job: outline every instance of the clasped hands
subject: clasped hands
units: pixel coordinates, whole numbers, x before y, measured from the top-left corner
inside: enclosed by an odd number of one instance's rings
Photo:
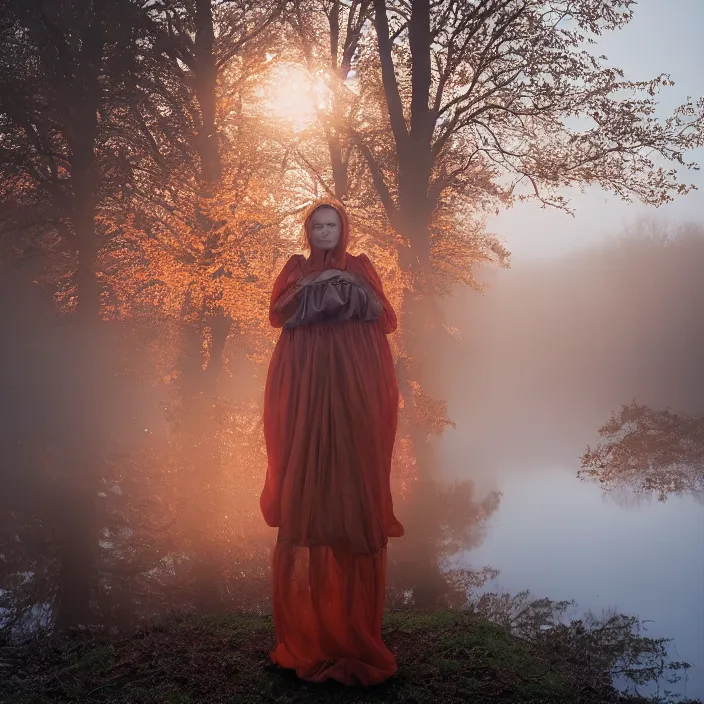
[[[311,283],[316,283],[323,282],[338,277],[342,280],[357,285],[365,291],[368,297],[370,306],[380,316],[382,312],[382,307],[376,296],[367,282],[359,279],[352,274],[346,271],[337,269],[327,269],[319,274]]]
[[[369,287],[368,283],[355,277],[352,273],[338,269],[328,269],[321,272],[316,271],[311,272],[300,279],[275,304],[276,308],[282,313],[285,321],[284,327],[294,327],[301,323],[295,321],[295,306],[299,304],[304,289],[309,286],[335,279],[339,279],[359,287],[365,292],[369,308],[378,318],[383,312],[381,304],[375,294]]]

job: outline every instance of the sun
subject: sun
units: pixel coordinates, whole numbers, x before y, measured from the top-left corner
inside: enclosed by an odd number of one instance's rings
[[[312,125],[318,118],[319,112],[329,109],[330,99],[329,91],[322,77],[315,79],[300,65],[289,63],[280,63],[270,69],[263,83],[257,91],[262,110],[269,116],[288,125],[295,132],[303,131]]]

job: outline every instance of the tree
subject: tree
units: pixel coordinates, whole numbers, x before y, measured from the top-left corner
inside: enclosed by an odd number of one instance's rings
[[[489,162],[496,170],[493,175],[510,178],[509,191],[525,181],[542,203],[560,207],[568,205],[556,189],[564,185],[597,183],[628,199],[634,197],[657,206],[692,188],[681,183],[675,170],[656,164],[656,158],[690,167],[683,154],[702,143],[702,103],[687,102],[663,123],[652,117],[657,91],[673,82],[664,74],[642,83],[625,80],[621,71],[605,65],[584,48],[603,32],[620,29],[634,14],[621,0],[452,0],[414,2],[409,13],[406,4],[374,0],[375,25],[386,107],[396,148],[396,163],[392,175],[383,174],[374,160],[372,146],[366,155],[376,176],[392,221],[406,237],[420,265],[429,263],[432,248],[428,233],[434,211],[444,193],[457,188],[478,163]],[[620,97],[627,91],[637,97]]]
[[[104,383],[109,374],[100,324],[103,295],[100,260],[102,247],[113,231],[108,220],[109,204],[123,197],[126,184],[134,172],[134,162],[126,154],[126,143],[135,151],[140,131],[140,114],[148,104],[149,93],[134,90],[142,67],[140,47],[145,38],[140,1],[67,0],[27,3],[5,0],[2,4],[2,77],[0,85],[0,127],[3,145],[2,164],[3,187],[13,190],[18,206],[33,209],[32,217],[45,238],[47,229],[68,255],[64,293],[64,311],[75,311],[71,365],[83,370],[73,390],[78,402],[73,408],[74,431],[78,429],[85,435],[79,440],[76,434],[54,469],[58,496],[53,524],[58,542],[59,568],[56,622],[59,626],[88,621],[96,581],[94,552],[97,535],[96,499],[102,458],[98,431],[106,394]]]
[[[303,167],[311,171],[328,194],[343,202],[350,194],[350,177],[349,170],[354,148],[349,125],[354,118],[355,107],[358,103],[357,97],[347,84],[354,69],[356,57],[364,31],[371,17],[371,0],[356,0],[346,3],[335,0],[297,0],[292,3],[285,16],[298,41],[304,64],[313,83],[319,82],[326,87],[326,106],[317,106],[318,123],[322,129],[327,150],[327,164],[321,169],[307,154],[311,145],[304,145],[306,154],[298,150],[298,155]]]
[[[659,501],[664,502],[668,496],[692,495],[704,500],[704,418],[656,410],[634,402],[615,413],[598,431],[604,440],[594,448],[588,447],[581,459],[581,468],[577,474],[578,478],[600,484],[606,492],[622,487],[644,494],[656,493]]]
[[[257,134],[259,126],[248,110],[253,92],[252,78],[265,67],[273,28],[281,10],[279,2],[189,0],[177,1],[165,0],[148,4],[149,49],[157,62],[155,73],[172,87],[173,100],[162,101],[161,112],[173,110],[180,114],[178,130],[167,138],[165,148],[182,141],[193,160],[183,159],[130,215],[130,224],[121,237],[119,255],[123,265],[114,273],[123,302],[134,302],[129,292],[138,289],[140,300],[154,299],[165,314],[180,322],[182,338],[177,373],[173,375],[179,385],[170,414],[179,432],[179,517],[183,550],[190,556],[197,606],[207,612],[222,606],[221,569],[223,558],[220,516],[214,508],[214,495],[219,494],[227,479],[223,464],[223,440],[230,411],[220,389],[228,341],[235,332],[241,344],[264,316],[265,304],[260,278],[269,278],[274,237],[268,220],[275,210],[264,205],[268,192],[264,185],[272,158]],[[157,141],[163,125],[153,118],[149,126]],[[247,346],[237,344],[238,354]]]
[[[233,322],[222,299],[227,296],[227,279],[234,275],[216,266],[216,262],[229,254],[234,239],[238,256],[248,247],[246,225],[252,230],[260,229],[252,217],[239,219],[231,217],[239,207],[248,214],[241,200],[247,197],[246,189],[255,173],[256,145],[249,144],[249,151],[239,151],[237,161],[228,163],[227,148],[231,148],[247,125],[233,124],[232,115],[246,123],[242,110],[227,103],[227,94],[235,94],[241,101],[244,84],[266,63],[266,51],[272,40],[271,29],[281,10],[279,2],[253,2],[249,0],[230,0],[219,3],[208,0],[162,1],[149,4],[154,50],[169,62],[169,72],[177,77],[188,94],[180,108],[190,116],[190,135],[182,135],[190,140],[197,160],[193,170],[187,165],[182,184],[190,196],[185,217],[186,241],[173,243],[184,248],[183,256],[197,266],[191,269],[183,314],[198,318],[201,327],[196,349],[201,347],[200,335],[207,331],[211,337],[211,353],[205,363],[203,379],[209,395],[213,395],[222,366],[224,346]],[[243,139],[252,141],[253,133],[247,130]],[[237,189],[234,193],[226,193],[233,186]],[[236,145],[241,149],[243,140]]]
[[[598,184],[628,200],[635,197],[655,206],[689,190],[674,168],[664,168],[662,161],[694,168],[684,160],[684,152],[701,144],[704,102],[685,104],[663,122],[653,118],[656,92],[672,82],[666,74],[643,82],[626,81],[621,71],[606,65],[585,48],[602,32],[622,28],[633,16],[628,4],[617,0],[416,0],[412,3],[373,0],[377,56],[381,77],[381,91],[371,73],[366,85],[370,101],[381,99],[392,139],[358,133],[355,141],[365,157],[375,188],[392,225],[404,242],[399,251],[399,264],[406,281],[402,318],[404,357],[399,369],[419,474],[417,516],[422,516],[421,498],[432,476],[433,459],[421,410],[433,401],[432,350],[442,332],[441,318],[433,300],[445,281],[460,281],[472,257],[501,260],[506,254],[496,242],[485,241],[481,247],[463,241],[464,224],[447,216],[447,204],[469,203],[475,214],[499,202],[532,197],[546,205],[568,208],[558,188],[576,184]],[[409,532],[417,537],[428,534],[429,525],[417,524]],[[416,556],[433,552],[428,544],[425,549],[413,548]],[[444,255],[451,265],[439,267],[438,255]]]
[[[294,2],[286,16],[293,29],[312,84],[324,86],[324,99],[316,111],[325,149],[320,149],[316,140],[317,130],[313,127],[291,140],[299,170],[308,172],[327,194],[343,199],[348,207],[357,237],[352,248],[364,246],[384,275],[390,298],[400,305],[408,271],[399,271],[398,236],[389,225],[389,213],[382,204],[384,189],[376,189],[369,181],[364,154],[370,157],[369,144],[374,144],[375,164],[387,172],[393,171],[393,147],[378,99],[378,62],[370,51],[372,2],[313,2]],[[468,189],[463,198],[447,198],[436,214],[436,226],[442,221],[446,227],[436,227],[436,271],[472,284],[471,264],[504,254],[494,239],[485,235],[471,208],[486,200],[486,193],[494,191],[483,179],[484,189]],[[438,601],[444,580],[438,566],[440,545],[446,538],[438,524],[442,504],[448,492],[440,486],[423,484],[423,503],[408,506],[410,521],[417,523],[407,541],[407,551],[400,547],[398,572],[412,580],[420,574],[415,561],[419,535],[428,546],[423,569],[430,570],[434,576],[427,578],[429,601]],[[449,420],[443,403],[428,393],[427,379],[421,380],[417,374],[404,383],[405,401],[395,460],[396,473],[403,468],[414,473],[419,465],[409,455],[424,452],[424,444],[411,448],[400,437],[409,432],[409,424],[402,422],[414,406],[425,431],[440,433]],[[401,372],[409,356],[410,336],[392,342]],[[463,238],[442,237],[459,221],[464,221]],[[473,503],[468,500],[464,510],[470,526]],[[395,557],[391,554],[392,571],[396,569]]]
[[[422,0],[411,4],[374,0],[374,18],[384,103],[393,140],[393,152],[377,159],[374,144],[359,140],[380,197],[393,225],[408,244],[400,250],[401,264],[422,297],[429,291],[436,235],[432,224],[441,202],[472,191],[476,209],[489,204],[481,196],[512,194],[525,182],[544,205],[568,207],[558,188],[569,185],[597,183],[627,199],[635,197],[656,206],[691,188],[680,182],[676,169],[666,169],[657,162],[666,161],[692,168],[696,164],[684,162],[684,152],[701,144],[704,102],[684,104],[663,122],[653,117],[656,92],[672,83],[666,74],[643,82],[627,81],[620,70],[605,65],[584,48],[603,32],[621,28],[631,19],[632,11],[619,0],[444,0],[438,3]],[[406,317],[413,319],[410,289]]]

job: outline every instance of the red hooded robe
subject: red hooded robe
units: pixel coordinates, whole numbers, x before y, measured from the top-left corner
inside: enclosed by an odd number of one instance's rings
[[[350,685],[374,685],[396,673],[396,660],[380,638],[385,588],[387,538],[403,536],[403,528],[394,515],[390,486],[390,468],[397,423],[398,389],[390,347],[386,335],[396,329],[396,315],[384,294],[382,284],[367,255],[348,255],[349,223],[343,207],[335,201],[318,201],[309,208],[304,225],[306,236],[312,214],[322,203],[333,205],[341,217],[340,243],[330,252],[311,248],[311,256],[293,255],[276,279],[271,298],[270,323],[283,329],[271,359],[266,383],[264,421],[268,468],[260,505],[267,524],[278,529],[272,572],[276,648],[271,655],[274,662],[313,682],[331,678]],[[338,275],[322,283],[314,281],[323,271],[334,268]]]

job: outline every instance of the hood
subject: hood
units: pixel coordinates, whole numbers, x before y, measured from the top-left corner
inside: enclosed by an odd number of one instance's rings
[[[323,270],[332,268],[346,270],[347,248],[349,241],[349,219],[343,204],[332,198],[322,198],[313,202],[306,211],[303,224],[303,239],[304,247],[311,252],[307,259],[307,271]],[[341,229],[339,243],[331,250],[325,251],[316,249],[311,246],[309,235],[309,225],[313,214],[320,206],[329,206],[334,208],[338,213],[341,223]]]

